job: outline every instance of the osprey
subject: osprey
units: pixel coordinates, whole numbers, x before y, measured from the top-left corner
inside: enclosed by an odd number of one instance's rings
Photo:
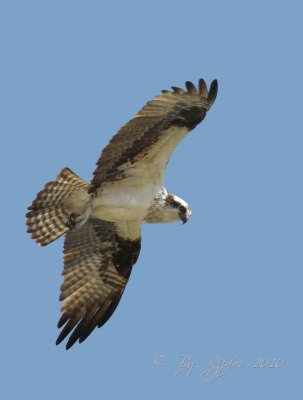
[[[64,301],[61,311],[62,315],[58,323],[58,328],[63,328],[56,341],[57,345],[70,334],[66,347],[70,348],[76,341],[83,342],[95,328],[104,325],[116,309],[140,252],[142,223],[159,223],[178,221],[186,222],[191,214],[189,206],[185,201],[165,189],[163,182],[165,169],[170,157],[178,143],[203,120],[216,98],[218,85],[215,79],[208,90],[204,80],[200,78],[197,89],[191,82],[186,82],[186,91],[177,87],[172,87],[172,91],[163,90],[161,94],[148,103],[125,125],[113,137],[103,150],[99,159],[90,184],[84,181],[68,168],[64,168],[53,182],[48,182],[29,207],[26,215],[28,231],[36,242],[43,246],[48,244],[65,234],[63,282],[59,300]]]

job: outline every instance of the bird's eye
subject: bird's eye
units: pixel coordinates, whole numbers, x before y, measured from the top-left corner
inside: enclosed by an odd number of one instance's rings
[[[185,213],[186,212],[186,208],[184,206],[180,206],[179,209],[179,210],[181,213]]]

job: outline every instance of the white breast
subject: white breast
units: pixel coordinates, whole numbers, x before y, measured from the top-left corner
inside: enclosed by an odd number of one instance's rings
[[[99,196],[92,200],[93,206],[92,216],[111,221],[143,221],[145,215],[153,202],[155,194],[160,190],[154,186],[148,186],[138,187],[126,185],[124,180],[121,180],[112,185],[106,184]]]

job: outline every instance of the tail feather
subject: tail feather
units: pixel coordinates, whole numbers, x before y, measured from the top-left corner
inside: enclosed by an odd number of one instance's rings
[[[42,191],[38,193],[31,206],[28,207],[29,212],[26,214],[28,230],[34,240],[42,246],[47,245],[70,230],[68,223],[71,213],[82,211],[81,209],[85,204],[85,199],[89,199],[88,191],[89,185],[83,180],[75,174],[68,168],[64,168],[57,177],[55,181],[47,183]],[[76,209],[72,208],[76,205]]]
[[[36,210],[31,211],[26,214],[28,227],[27,231],[36,242],[43,246],[47,245],[61,236],[66,233],[69,229],[66,224],[69,218],[69,213],[61,207],[53,206],[51,207],[43,208]]]

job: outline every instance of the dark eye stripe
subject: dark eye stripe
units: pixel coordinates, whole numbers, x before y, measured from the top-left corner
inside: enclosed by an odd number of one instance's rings
[[[174,201],[170,201],[170,205],[174,208],[179,208],[180,204],[177,202],[173,200]]]

